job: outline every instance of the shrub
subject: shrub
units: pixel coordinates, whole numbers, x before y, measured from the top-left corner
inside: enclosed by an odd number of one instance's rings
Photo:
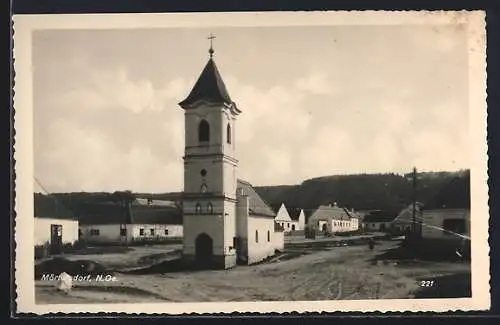
[[[34,250],[35,248],[35,259],[41,259],[47,257],[49,254],[49,242],[47,242],[41,245],[35,245]]]

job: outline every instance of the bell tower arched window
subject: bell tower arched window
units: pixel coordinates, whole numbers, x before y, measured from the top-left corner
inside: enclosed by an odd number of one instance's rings
[[[201,204],[199,203],[196,204],[195,213],[197,214],[201,214]]]
[[[200,192],[202,193],[206,193],[207,191],[207,185],[204,183],[203,183],[200,188]]]
[[[207,210],[208,214],[213,214],[213,207],[212,203],[208,203],[207,206]]]
[[[203,119],[200,123],[198,127],[198,138],[199,142],[209,142],[210,140],[210,127],[209,123],[205,120]]]
[[[226,135],[227,143],[230,144],[231,144],[231,127],[229,123],[227,125],[226,131]]]

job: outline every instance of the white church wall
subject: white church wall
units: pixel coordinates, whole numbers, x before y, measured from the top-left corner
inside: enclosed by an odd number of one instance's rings
[[[222,215],[191,215],[185,214],[183,217],[183,254],[190,255],[195,255],[195,241],[198,235],[205,233],[212,238],[213,246],[213,255],[223,256],[225,251],[224,246],[225,242],[224,237],[224,220]]]
[[[236,169],[232,163],[226,161],[222,165],[221,163],[223,171],[222,171],[224,178],[223,176],[224,195],[231,198],[236,198],[237,183],[236,170]]]
[[[35,238],[35,245],[42,245],[46,243],[50,243],[51,237],[51,225],[62,225],[62,238],[63,244],[73,243],[78,240],[78,221],[74,220],[59,219],[45,218],[35,218],[34,226]]]
[[[185,183],[185,192],[192,193],[200,193],[202,184],[205,183],[207,187],[207,192],[220,192],[222,191],[220,179],[223,177],[222,173],[223,171],[220,165],[216,164],[209,164],[204,160],[190,160],[186,162],[184,171],[185,175],[184,179]],[[201,176],[201,172],[204,168],[207,172],[205,176]],[[194,178],[193,175],[197,175]]]
[[[230,255],[228,256],[236,255],[236,249],[234,246],[234,239],[237,235],[237,218],[236,203],[227,201],[223,204],[225,205],[224,226],[224,242],[225,248],[224,246],[225,255]]]
[[[251,214],[248,218],[248,263],[251,264],[256,263],[274,254],[276,243],[272,241],[272,235],[274,232],[274,218],[255,216]]]

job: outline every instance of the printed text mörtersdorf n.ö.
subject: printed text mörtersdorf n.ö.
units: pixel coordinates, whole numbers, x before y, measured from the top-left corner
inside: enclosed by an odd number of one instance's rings
[[[77,275],[71,276],[73,282],[90,282],[94,281],[101,282],[112,282],[117,281],[116,277],[112,275],[106,274],[99,274],[94,276],[88,275]],[[56,281],[60,280],[61,276],[56,274],[44,274],[40,277],[42,281]]]

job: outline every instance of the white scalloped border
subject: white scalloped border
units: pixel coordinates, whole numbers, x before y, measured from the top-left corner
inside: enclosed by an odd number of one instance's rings
[[[481,11],[321,11],[302,12],[174,13],[138,14],[18,15],[14,17],[14,68],[16,73],[14,90],[15,126],[15,168],[16,172],[15,189],[16,193],[15,206],[16,215],[15,236],[16,246],[15,275],[17,313],[45,314],[50,313],[93,313],[162,314],[254,312],[258,313],[323,312],[433,312],[487,310],[490,306],[488,223],[489,210],[488,206],[486,122],[486,44],[485,13]],[[471,190],[472,284],[472,298],[440,299],[407,299],[385,300],[249,302],[181,303],[81,304],[36,305],[34,301],[33,252],[33,159],[31,35],[33,31],[41,29],[115,29],[197,27],[350,25],[391,25],[430,24],[467,24],[469,39],[469,68],[471,159]]]

